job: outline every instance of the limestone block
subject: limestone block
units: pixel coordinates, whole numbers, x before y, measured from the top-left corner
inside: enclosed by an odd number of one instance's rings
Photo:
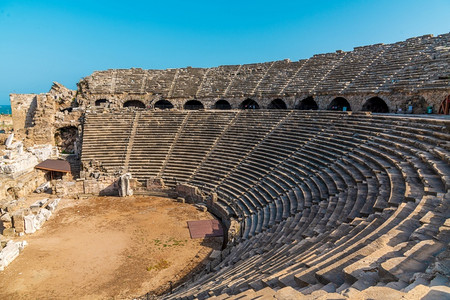
[[[56,210],[56,208],[59,203],[61,199],[62,198],[55,198],[57,199],[53,199],[49,201],[46,207],[48,210],[52,212],[52,211]]]
[[[301,298],[304,295],[296,290],[289,286],[290,287],[285,287],[277,291],[274,297],[276,298],[274,299],[285,299],[287,300],[292,299],[292,300]]]
[[[12,222],[12,219],[9,213],[4,213],[4,214],[0,216],[0,221],[5,222]]]
[[[13,225],[15,229],[16,233],[20,233],[24,232],[24,212],[25,211],[21,210],[16,212],[12,215],[13,223]]]
[[[90,179],[92,180],[85,180],[84,183],[84,193],[87,194],[91,194],[98,195],[100,192],[100,188],[98,183],[97,180],[96,180]]]
[[[42,215],[44,217],[46,221],[51,217],[52,213],[51,211],[45,208],[41,208],[39,212],[39,215]]]
[[[35,226],[37,230],[41,229],[41,228],[45,222],[46,221],[46,217],[43,214],[39,213],[35,216]]]
[[[31,147],[27,149],[29,151],[36,157],[38,161],[43,161],[51,157],[53,153],[53,146],[49,144],[43,144],[45,145],[34,146],[36,147]]]
[[[34,191],[39,194],[39,193],[46,192],[50,187],[51,189],[51,186],[50,182],[46,182],[42,184]]]
[[[214,260],[221,257],[221,251],[217,250],[213,250],[210,255],[209,258],[210,260]]]
[[[3,235],[7,237],[13,237],[17,234],[15,234],[15,229],[13,228],[5,228],[3,231]]]
[[[14,133],[11,133],[6,140],[5,143],[6,148],[12,147],[11,146],[13,142],[14,137]]]
[[[387,282],[401,280],[408,282],[413,274],[417,272],[424,272],[427,267],[428,266],[424,263],[416,260],[410,257],[395,257],[388,260],[382,263],[379,272],[380,278],[383,282]]]
[[[31,214],[31,215],[24,216],[25,229],[25,233],[27,234],[31,234],[35,232],[36,232],[36,216]]]
[[[31,208],[35,207],[36,208],[40,208],[45,206],[49,200],[49,198],[45,198],[40,200],[39,200],[33,203],[30,207]]]
[[[19,254],[19,248],[17,244],[12,241],[9,241],[6,246],[6,247],[1,250],[0,255],[0,271],[3,271],[5,267],[11,263]]]

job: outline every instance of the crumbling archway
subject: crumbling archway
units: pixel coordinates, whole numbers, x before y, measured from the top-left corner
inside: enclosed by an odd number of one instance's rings
[[[200,101],[196,100],[189,100],[191,101],[187,101],[184,105],[184,109],[187,110],[195,110],[204,109],[204,106]]]
[[[378,97],[372,97],[365,102],[362,108],[363,111],[369,111],[375,113],[388,113],[389,111],[389,109],[385,101],[382,99]]]
[[[105,99],[99,99],[95,101],[95,106],[100,107],[98,106],[104,107],[108,106],[109,102],[110,104],[109,100]]]
[[[296,109],[303,110],[316,110],[318,109],[318,105],[317,104],[312,96],[310,96],[306,98],[300,101],[301,102],[297,105]]]
[[[174,108],[173,104],[170,101],[166,100],[159,100],[154,104],[154,108],[165,110],[163,109],[170,109]]]
[[[129,100],[124,103],[123,107],[132,107],[136,108],[145,109],[145,105],[142,101],[138,100]]]
[[[239,105],[240,110],[241,109],[258,109],[260,108],[258,103],[255,101],[249,98],[245,100]]]
[[[58,147],[62,153],[71,154],[75,152],[75,143],[77,139],[78,135],[78,128],[74,126],[69,126],[65,127],[62,127],[57,129],[54,136],[55,143]]]
[[[287,109],[287,105],[286,104],[283,100],[278,98],[279,99],[274,99],[268,106],[267,108],[270,109]]]
[[[336,97],[336,98],[332,100],[328,107],[328,110],[341,111],[351,111],[351,107],[349,103],[346,98],[340,97]]]
[[[214,108],[217,109],[224,110],[231,109],[231,104],[227,101],[222,99],[220,100],[219,100],[215,103]]]

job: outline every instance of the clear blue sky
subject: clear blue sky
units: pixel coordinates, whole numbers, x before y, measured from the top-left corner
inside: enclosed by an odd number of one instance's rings
[[[143,68],[209,67],[225,64],[240,64],[284,59],[299,60],[320,53],[332,52],[339,49],[350,50],[354,47],[376,43],[390,43],[425,34],[440,34],[448,32],[450,27],[450,0],[388,0],[366,1],[361,0],[333,1],[312,0],[308,1],[247,1],[241,0],[213,1],[110,1],[62,0],[54,1],[0,0],[0,104],[9,104],[9,93],[39,93],[48,91],[53,81],[57,81],[73,89],[81,78],[90,74],[95,70],[138,67]]]

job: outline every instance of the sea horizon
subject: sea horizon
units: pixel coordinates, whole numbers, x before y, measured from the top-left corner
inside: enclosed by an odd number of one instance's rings
[[[4,105],[0,104],[0,114],[11,114],[11,106],[9,105]]]

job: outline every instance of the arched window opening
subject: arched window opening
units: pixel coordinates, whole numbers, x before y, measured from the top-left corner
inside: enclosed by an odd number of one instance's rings
[[[251,99],[247,99],[243,101],[239,106],[240,109],[245,109],[243,110],[250,109],[258,109],[260,108],[257,102]]]
[[[204,107],[202,103],[200,101],[196,100],[190,100],[184,104],[184,109],[187,110],[197,110],[204,109]]]
[[[351,111],[351,107],[349,103],[345,98],[341,97],[336,97],[338,98],[333,99],[329,106],[328,105],[328,110],[339,111]]]
[[[142,101],[138,100],[129,100],[124,103],[123,107],[132,107],[141,109],[145,109],[145,105]]]
[[[170,109],[174,108],[173,104],[170,102],[166,100],[159,100],[154,104],[154,108],[165,110],[163,109]]]
[[[110,102],[106,99],[99,99],[95,101],[95,106],[102,107],[107,107],[109,103]]]
[[[231,106],[229,102],[225,100],[219,100],[215,103],[214,108],[217,109],[226,110],[231,109]]]
[[[312,96],[311,96],[304,99],[300,102],[296,108],[300,110],[316,110],[318,109],[318,105],[317,104],[314,100]]]
[[[268,105],[268,109],[287,109],[287,106],[285,102],[281,99],[275,99]]]
[[[373,113],[388,113],[389,111],[389,109],[385,101],[378,97],[372,97],[365,102],[362,108],[363,111],[369,111]]]

